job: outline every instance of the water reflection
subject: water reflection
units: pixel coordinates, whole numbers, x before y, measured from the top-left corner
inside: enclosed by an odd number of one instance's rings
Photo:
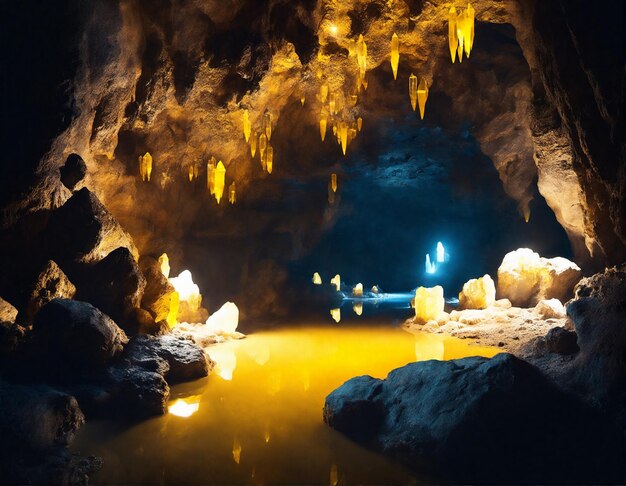
[[[361,448],[322,423],[322,408],[326,395],[351,377],[366,374],[382,378],[393,369],[418,359],[447,359],[470,355],[494,355],[496,350],[470,347],[463,342],[430,335],[415,336],[391,327],[347,325],[276,330],[251,335],[242,340],[228,342],[209,348],[211,356],[219,363],[219,371],[202,380],[173,387],[170,414],[143,422],[123,431],[115,430],[110,423],[88,422],[73,446],[76,451],[102,456],[106,462],[103,470],[91,479],[94,484],[323,484],[381,484],[420,484],[425,482],[379,455]],[[172,413],[184,405],[196,408],[184,420]]]

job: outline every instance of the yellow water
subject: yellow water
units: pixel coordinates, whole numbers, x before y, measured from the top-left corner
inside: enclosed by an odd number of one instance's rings
[[[90,482],[97,484],[418,484],[425,482],[381,456],[364,449],[328,427],[321,421],[325,396],[349,378],[366,374],[383,379],[391,370],[417,360],[434,359],[452,359],[474,355],[492,356],[499,351],[492,348],[469,347],[464,341],[427,334],[413,335],[397,328],[385,327],[305,327],[269,331],[253,334],[240,341],[229,342],[208,349],[221,364],[215,373],[205,379],[173,387],[170,413],[121,430],[106,422],[89,422],[81,432],[72,449],[81,453],[99,455],[106,461],[103,468]]]

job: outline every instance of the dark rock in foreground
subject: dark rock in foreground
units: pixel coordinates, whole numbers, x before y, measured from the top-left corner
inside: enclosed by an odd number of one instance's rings
[[[125,333],[106,315],[88,303],[66,299],[55,299],[44,306],[35,317],[33,327],[33,345],[37,362],[41,364],[40,371],[44,374],[52,373],[56,376],[67,373],[72,376],[90,374],[94,371],[103,369],[114,357],[120,353],[127,341]]]
[[[66,448],[84,422],[84,417],[74,397],[45,386],[31,386],[11,385],[0,381],[0,453],[2,457],[0,464],[0,481],[4,484],[73,484],[84,483],[84,478],[99,468],[101,461],[94,457],[80,458],[70,453]]]
[[[475,357],[445,362],[433,361],[414,363],[392,371],[384,381],[366,376],[351,379],[327,397],[324,410],[324,419],[331,426],[351,437],[395,458],[415,471],[432,473],[456,482],[520,483],[537,482],[573,483],[586,482],[623,481],[623,449],[612,428],[573,397],[557,389],[533,366],[509,354],[501,354],[491,359]]]
[[[169,335],[155,337],[144,335],[137,335],[131,339],[118,360],[106,370],[106,374],[99,382],[86,384],[72,388],[70,392],[74,393],[88,416],[136,419],[165,413],[170,393],[169,383],[174,383],[196,379],[207,376],[214,364],[203,351],[191,341]]]

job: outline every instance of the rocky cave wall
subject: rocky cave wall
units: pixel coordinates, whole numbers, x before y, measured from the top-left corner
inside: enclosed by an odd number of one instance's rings
[[[338,216],[335,207],[302,205],[300,217],[285,221],[276,207],[285,183],[322,176],[344,163],[337,145],[319,140],[320,84],[326,79],[346,120],[376,124],[394,98],[404,97],[408,106],[407,79],[410,72],[429,80],[432,101],[443,96],[451,101],[445,114],[427,111],[426,122],[431,118],[451,127],[466,122],[484,153],[492,159],[508,195],[519,203],[520,213],[527,214],[535,183],[569,237],[578,263],[589,268],[625,259],[623,129],[621,90],[623,57],[613,39],[619,38],[623,22],[606,7],[566,1],[475,1],[477,32],[473,58],[483,49],[493,54],[492,68],[471,71],[473,59],[451,65],[447,41],[447,13],[451,3],[410,1],[230,1],[226,2],[121,0],[89,2],[89,6],[70,4],[68,16],[80,23],[80,39],[70,38],[66,44],[77,43],[79,60],[72,85],[73,118],[43,158],[37,172],[42,176],[29,194],[5,210],[5,224],[26,211],[57,207],[70,195],[59,182],[57,169],[71,152],[79,153],[89,165],[87,183],[132,235],[141,254],[168,251],[176,266],[190,259],[193,246],[206,246],[215,251],[205,266],[215,266],[214,279],[228,262],[228,253],[217,255],[219,247],[244,235],[295,258],[313,244]],[[358,73],[354,43],[360,33],[368,44],[368,69],[372,78],[391,74],[388,58],[390,37],[394,31],[400,36],[400,76],[390,91],[360,90],[355,107],[350,104]],[[195,182],[186,181],[188,164],[205,163],[212,154],[227,165],[227,181],[236,181],[241,207],[217,207],[206,192],[203,168]],[[264,112],[270,111],[275,123],[275,174],[263,174],[258,159],[252,160],[241,130],[243,109],[249,109],[254,131],[259,129]],[[262,253],[253,253],[239,277],[268,288],[268,307],[277,294],[265,275],[272,273],[279,282],[284,271]],[[522,60],[502,49],[492,53],[480,40],[481,25],[510,24],[524,56]],[[137,157],[149,150],[156,161],[151,182],[139,180]],[[590,35],[607,48],[600,56],[589,41]],[[255,217],[236,218],[246,207]]]

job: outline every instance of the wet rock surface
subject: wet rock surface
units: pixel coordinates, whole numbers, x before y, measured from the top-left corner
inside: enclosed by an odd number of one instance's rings
[[[493,358],[468,358],[446,362],[430,361],[414,363],[392,371],[384,381],[365,376],[351,379],[327,397],[324,409],[324,419],[329,425],[377,450],[384,452],[417,471],[429,471],[455,482],[482,482],[493,483],[618,481],[623,478],[622,449],[611,424],[574,397],[559,390],[533,366],[509,354],[500,354]],[[593,452],[601,444],[606,455],[598,455]]]

